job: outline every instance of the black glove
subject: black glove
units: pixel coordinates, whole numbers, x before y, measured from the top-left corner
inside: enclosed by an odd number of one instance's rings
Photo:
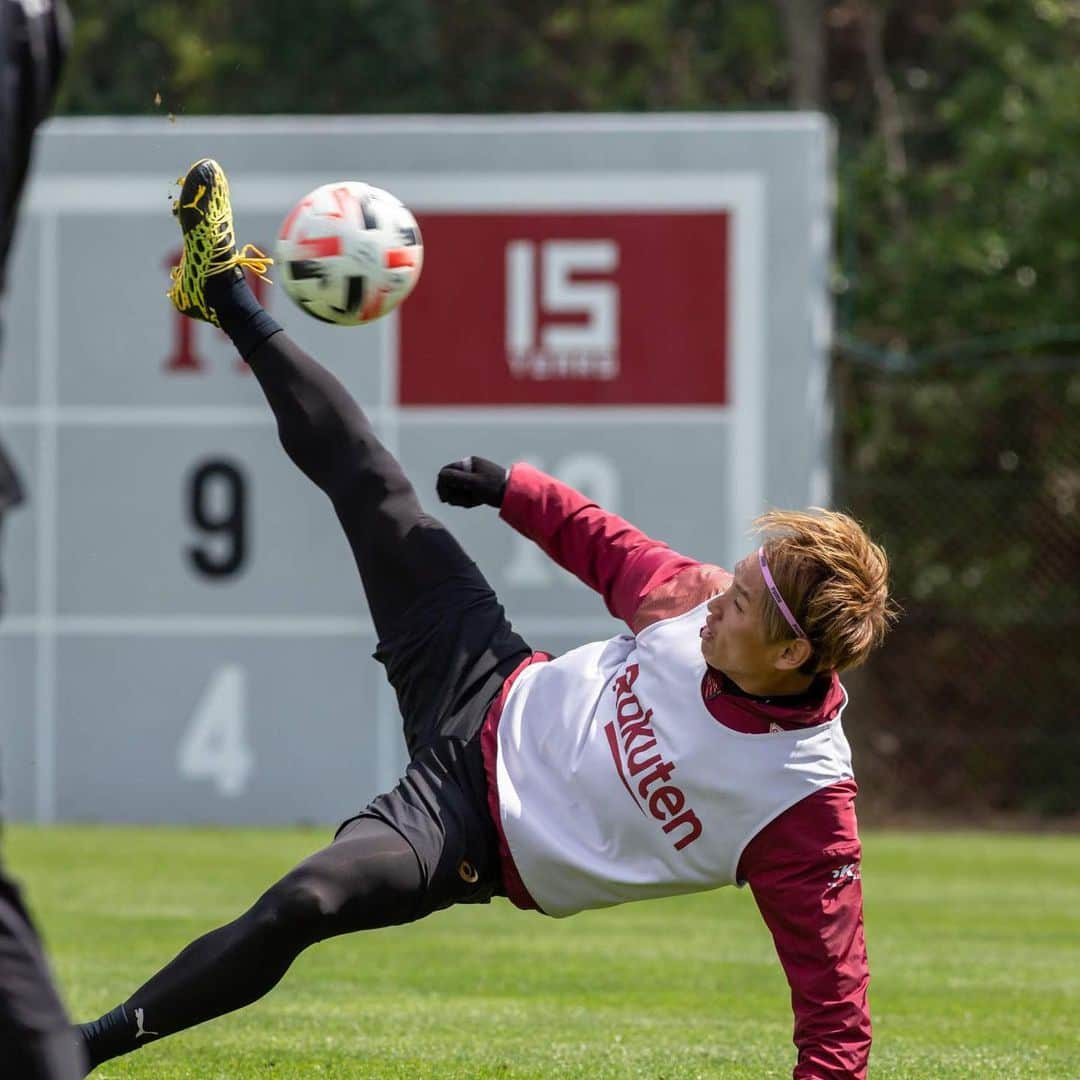
[[[438,473],[436,489],[440,501],[456,506],[470,508],[482,505],[501,506],[505,492],[509,474],[506,468],[482,457],[472,456],[446,465]]]

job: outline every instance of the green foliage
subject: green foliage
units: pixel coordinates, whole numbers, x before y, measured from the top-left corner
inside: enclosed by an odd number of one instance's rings
[[[1080,369],[984,361],[966,371],[938,366],[901,374],[838,363],[838,410],[848,417],[842,499],[884,543],[891,556],[894,593],[906,614],[868,675],[883,696],[872,705],[870,730],[857,733],[863,786],[880,804],[934,812],[944,806],[1068,814],[1080,813],[1080,736],[1070,704],[1080,693],[1080,668],[1071,649],[1061,647],[1076,632],[1080,601]],[[883,757],[874,733],[890,732]]]
[[[843,227],[857,235],[859,258],[854,301],[849,309],[853,327],[862,337],[894,349],[916,349],[1027,328],[1036,330],[1079,321],[1080,295],[1075,267],[1080,250],[1080,126],[1075,105],[1080,96],[1080,8],[1066,2],[1010,3],[1005,0],[979,0],[962,6],[944,27],[895,59],[894,70],[906,126],[907,170],[891,176],[885,166],[882,141],[873,132],[850,131],[842,161]]]
[[[783,107],[790,71],[777,4],[722,4],[705,0],[523,0],[514,4],[477,4],[467,0],[309,0],[303,4],[218,3],[214,0],[99,0],[76,13],[76,43],[60,111],[76,114],[221,114],[703,109]],[[956,7],[942,0],[888,5],[884,50],[903,125],[888,166],[879,108],[857,29],[860,9],[847,0],[827,4],[829,107],[841,129],[841,234],[844,239],[840,308],[845,328],[879,347],[909,350],[1026,328],[1036,329],[1077,323],[1080,196],[1080,63],[1080,11],[1072,0],[976,0]]]
[[[161,94],[160,109],[179,114],[330,113],[437,110],[441,107],[438,26],[427,0],[307,0],[302,4],[263,4],[248,0],[223,5],[214,0],[164,0],[149,5],[135,0],[98,0],[89,11],[76,9],[76,38],[59,110],[75,114],[148,114],[156,111],[155,95]]]
[[[300,5],[269,5],[243,0],[224,6],[210,0],[164,0],[149,6],[133,0],[97,0],[92,10],[77,11],[76,46],[60,111],[78,114],[136,114],[150,112],[155,93],[161,92],[164,109],[189,114],[557,111],[562,110],[628,110],[782,104],[785,87],[784,47],[770,5],[719,5],[693,0],[602,0],[555,3],[538,0],[486,5],[466,0],[312,0]]]
[[[892,70],[905,122],[905,169],[888,168],[884,141],[867,117],[845,129],[841,168],[844,312],[847,348],[837,367],[845,500],[884,540],[894,563],[894,587],[908,615],[870,676],[879,686],[907,685],[903,696],[885,695],[875,711],[875,726],[890,733],[891,756],[875,755],[873,732],[865,740],[864,789],[889,790],[891,774],[904,777],[892,804],[931,810],[946,805],[1074,814],[1080,811],[1077,712],[1068,705],[1080,692],[1080,665],[1064,645],[1080,625],[1080,390],[1077,257],[1080,252],[1080,133],[1075,104],[1080,98],[1080,11],[1075,4],[974,0],[932,33],[910,39],[893,56]],[[923,359],[893,374],[851,363],[852,356],[894,360],[913,351]]]

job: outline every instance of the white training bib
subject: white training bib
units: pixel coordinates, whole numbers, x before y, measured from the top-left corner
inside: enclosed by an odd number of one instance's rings
[[[624,635],[578,648],[552,661],[526,667],[510,689],[498,728],[497,778],[501,823],[515,864],[528,891],[544,912],[557,916],[628,901],[702,890],[734,883],[739,859],[748,841],[780,813],[822,787],[852,776],[850,752],[839,718],[810,728],[749,735],[728,729],[710,714],[700,691],[706,669],[698,635],[706,615],[706,602],[679,616],[650,625],[635,637]]]

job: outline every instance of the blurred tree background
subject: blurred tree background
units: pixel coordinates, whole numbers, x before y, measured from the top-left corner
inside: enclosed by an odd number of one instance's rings
[[[1080,99],[1080,4],[1075,0],[533,0],[483,4],[464,0],[311,0],[299,5],[210,0],[75,0],[76,40],[60,111],[79,115],[604,111],[820,109],[832,116],[838,135],[838,230],[834,281],[836,309],[837,498],[882,537],[895,562],[895,590],[906,615],[887,649],[858,676],[859,720],[851,726],[869,816],[943,808],[969,816],[1007,810],[1059,816],[1080,813],[1080,663],[1070,643],[1080,627]]]

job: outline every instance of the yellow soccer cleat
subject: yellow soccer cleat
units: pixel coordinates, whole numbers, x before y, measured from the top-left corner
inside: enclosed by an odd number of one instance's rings
[[[238,251],[236,247],[228,181],[221,167],[213,159],[205,158],[193,163],[185,176],[176,182],[182,186],[179,197],[173,201],[172,211],[179,221],[183,236],[183,245],[180,262],[170,270],[172,285],[167,294],[176,308],[184,315],[220,326],[217,314],[206,295],[207,278],[225,272],[248,268],[269,283],[266,273],[273,260],[251,244]]]

